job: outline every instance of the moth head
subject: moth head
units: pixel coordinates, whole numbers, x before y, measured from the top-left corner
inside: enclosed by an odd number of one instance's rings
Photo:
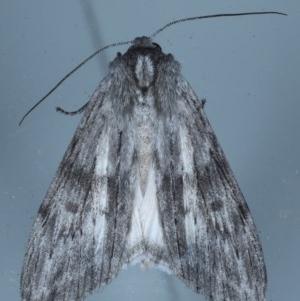
[[[139,48],[149,48],[155,50],[159,51],[157,52],[162,52],[160,45],[152,41],[153,40],[149,37],[143,36],[144,37],[139,37],[135,38],[132,42],[132,46],[127,50]]]

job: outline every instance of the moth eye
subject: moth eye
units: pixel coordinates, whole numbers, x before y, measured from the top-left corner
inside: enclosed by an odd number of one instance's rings
[[[154,42],[151,44],[156,47],[154,48],[158,49],[156,50],[162,51],[162,49],[160,45]]]

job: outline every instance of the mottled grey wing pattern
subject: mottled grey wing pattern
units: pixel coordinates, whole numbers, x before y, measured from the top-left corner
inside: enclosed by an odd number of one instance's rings
[[[86,109],[84,115],[66,152],[52,183],[40,208],[32,230],[24,262],[21,278],[21,290],[22,300],[31,301],[42,301],[83,300],[84,296],[107,283],[114,277],[127,260],[127,255],[124,251],[126,240],[126,236],[130,227],[134,187],[132,183],[133,176],[133,149],[128,131],[120,126],[113,108],[114,103],[111,97],[115,94],[116,76],[110,74],[102,82],[95,92]],[[126,89],[126,81],[123,81],[124,89]]]
[[[196,291],[204,294],[211,301],[263,301],[266,287],[266,274],[260,241],[247,205],[204,112],[202,103],[181,75],[179,65],[170,54],[164,54],[159,46],[146,37],[136,39],[124,55],[119,54],[111,64],[109,75],[102,81],[85,109],[83,117],[70,144],[53,181],[40,208],[31,233],[21,276],[21,293],[23,301],[82,301],[87,293],[91,293],[111,281],[123,266],[132,261],[151,262],[173,273]]]
[[[174,273],[197,292],[203,293],[209,300],[219,301],[224,300],[249,300],[253,301],[264,300],[266,288],[266,273],[261,245],[255,226],[248,207],[221,148],[205,114],[201,102],[186,81],[182,78],[176,88],[177,120],[173,122],[175,126],[166,134],[170,138],[165,145],[162,155],[157,161],[157,186],[159,207],[165,242],[168,248],[170,261],[166,263]]]

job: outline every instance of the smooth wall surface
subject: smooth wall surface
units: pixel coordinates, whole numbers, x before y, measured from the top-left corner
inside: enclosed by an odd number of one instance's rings
[[[108,64],[119,51],[123,53],[128,47],[113,48],[103,53],[76,73],[30,115],[19,128],[18,123],[25,112],[70,70],[95,50],[113,42],[130,40],[137,36],[149,35],[170,20],[197,15],[252,11],[275,10],[288,13],[288,17],[270,15],[206,20],[179,24],[166,30],[155,39],[166,53],[172,53],[182,65],[182,72],[199,96],[207,99],[206,112],[242,189],[257,225],[263,245],[269,280],[267,301],[298,301],[300,293],[300,238],[299,234],[300,224],[300,90],[299,86],[300,56],[299,34],[300,22],[300,4],[297,0],[277,1],[161,1],[78,1],[1,0],[0,5],[0,177],[0,300],[19,301],[19,276],[29,232],[39,206],[79,121],[80,116],[70,117],[55,113],[55,106],[61,106],[67,110],[74,110],[82,106],[89,98],[98,83],[106,73]],[[137,265],[122,271],[116,279],[101,292],[86,298],[90,300],[204,300],[175,278],[155,269],[143,270]]]

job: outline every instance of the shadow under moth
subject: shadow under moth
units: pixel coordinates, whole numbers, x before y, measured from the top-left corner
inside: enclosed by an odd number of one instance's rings
[[[23,301],[83,301],[84,297],[111,282],[121,269],[131,262],[149,263],[175,275],[195,291],[214,301],[262,301],[265,297],[267,278],[262,249],[256,228],[246,202],[203,109],[204,105],[181,74],[179,64],[171,54],[165,54],[159,45],[152,41],[153,36],[135,38],[125,54],[119,54],[110,64],[108,75],[102,80],[88,103],[81,109],[83,116],[46,195],[40,207],[31,232],[21,275],[21,296]],[[157,32],[180,21],[222,16],[233,16],[247,14],[283,14],[275,12],[255,12],[250,13],[204,16],[179,20],[168,24]]]

